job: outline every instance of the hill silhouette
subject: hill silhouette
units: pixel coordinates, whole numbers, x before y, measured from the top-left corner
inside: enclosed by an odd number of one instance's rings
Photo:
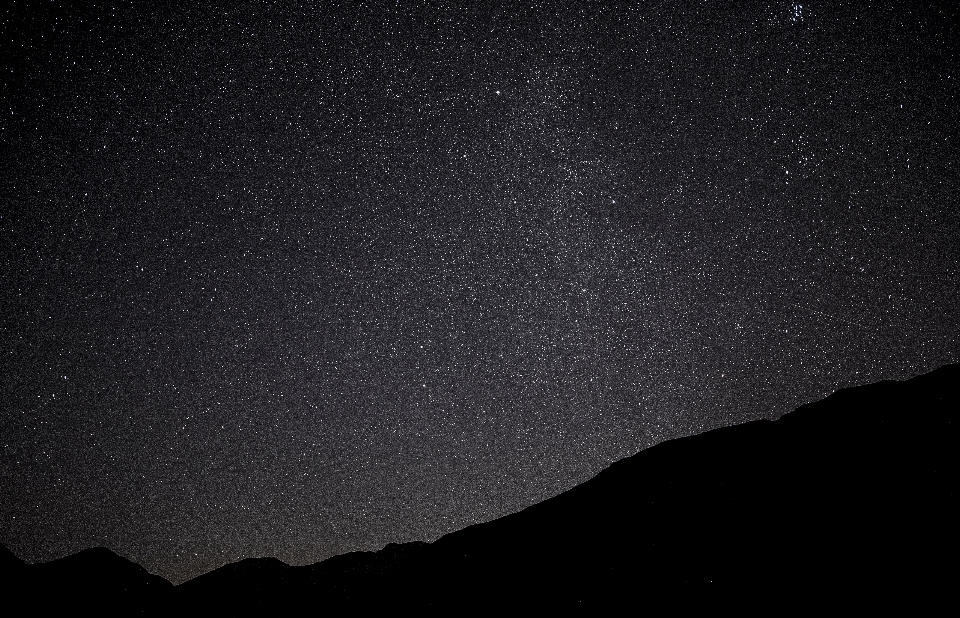
[[[731,602],[777,608],[829,602],[832,607],[934,603],[945,591],[949,573],[938,566],[952,556],[953,475],[949,472],[960,365],[951,365],[904,382],[889,381],[842,390],[773,421],[756,421],[662,443],[615,463],[590,480],[562,494],[514,514],[448,534],[432,543],[391,544],[378,552],[357,552],[297,568],[267,557],[230,564],[173,588],[107,550],[89,550],[48,564],[27,566],[10,553],[0,555],[5,580],[16,571],[21,591],[69,589],[80,604],[113,596],[158,614],[168,611],[173,615],[244,615],[341,609],[439,612],[591,609],[610,604],[643,607]]]
[[[8,615],[22,615],[20,611],[32,615],[78,614],[116,616],[169,616],[174,587],[169,581],[148,572],[142,567],[102,547],[87,549],[51,562],[27,565],[3,547],[1,558],[2,579],[9,587],[9,592],[2,597],[18,611]]]

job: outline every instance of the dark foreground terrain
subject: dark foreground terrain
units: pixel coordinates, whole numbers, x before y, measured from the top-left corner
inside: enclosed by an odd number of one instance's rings
[[[42,615],[56,609],[93,615],[183,615],[322,614],[332,611],[426,611],[451,614],[480,610],[511,612],[521,609],[575,611],[616,604],[638,613],[646,608],[734,603],[777,612],[799,605],[854,609],[864,605],[912,608],[945,600],[954,559],[954,476],[951,472],[954,418],[959,406],[960,365],[952,365],[904,382],[886,382],[843,390],[774,421],[757,421],[660,444],[615,464],[580,486],[521,512],[447,535],[435,542],[389,545],[380,552],[342,555],[310,566],[290,567],[275,559],[251,559],[228,565],[176,587],[105,549],[91,549],[50,563],[27,565],[0,546],[0,573],[3,603],[32,608],[26,613]]]

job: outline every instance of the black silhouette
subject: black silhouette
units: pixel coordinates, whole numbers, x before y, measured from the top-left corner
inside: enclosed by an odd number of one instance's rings
[[[27,594],[42,607],[64,593],[72,610],[89,604],[105,613],[169,612],[173,615],[246,615],[309,611],[424,611],[449,614],[481,610],[503,612],[556,610],[585,612],[613,604],[639,610],[667,603],[677,608],[720,603],[779,610],[803,604],[828,603],[831,608],[935,604],[946,591],[952,553],[953,474],[949,472],[960,365],[952,365],[904,382],[889,381],[840,391],[774,421],[756,421],[663,443],[616,463],[579,487],[514,514],[447,535],[433,543],[390,544],[378,552],[347,554],[305,567],[291,567],[273,558],[251,559],[228,565],[175,587],[104,549],[92,549],[48,564],[27,566],[7,551],[0,555],[4,582],[17,582],[8,600]]]

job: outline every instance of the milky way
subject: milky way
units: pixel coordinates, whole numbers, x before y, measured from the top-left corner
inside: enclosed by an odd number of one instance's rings
[[[585,480],[610,463],[660,441],[785,412],[844,386],[911,376],[960,359],[957,49],[948,28],[958,9],[920,11],[871,3],[665,2],[632,7],[574,3],[462,7],[360,2],[324,8],[247,3],[167,14],[127,6],[97,10],[41,5],[3,16],[1,160],[3,171],[0,406],[0,541],[29,561],[47,560],[91,546],[105,546],[176,582],[247,556],[276,556],[294,565],[393,542],[428,539],[523,508]]]

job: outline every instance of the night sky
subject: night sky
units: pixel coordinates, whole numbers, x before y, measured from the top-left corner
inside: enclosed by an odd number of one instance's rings
[[[956,3],[920,8],[901,2],[659,1],[642,3],[347,3],[241,2],[202,7],[20,3],[0,15],[0,542],[31,563],[102,545],[177,583],[242,557],[275,556],[293,565],[401,541],[424,540],[523,508],[584,481],[609,464],[659,441],[787,412],[845,386],[913,376],[960,359],[960,96]]]

